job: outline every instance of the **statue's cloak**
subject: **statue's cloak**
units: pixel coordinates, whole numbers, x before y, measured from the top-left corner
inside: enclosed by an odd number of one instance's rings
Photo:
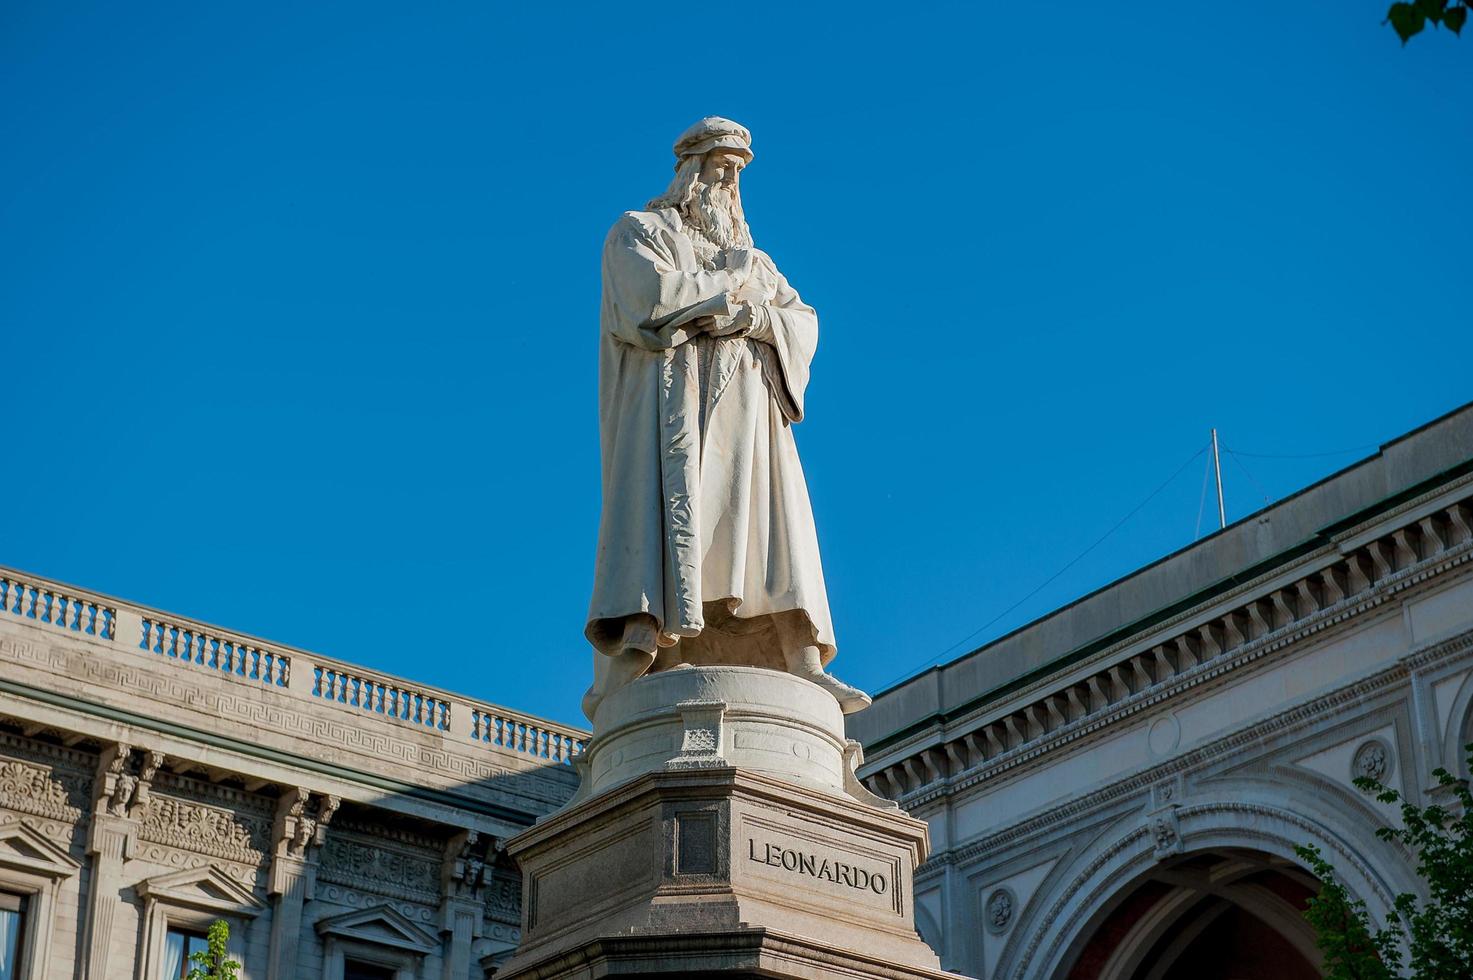
[[[813,516],[791,426],[802,418],[804,393],[817,340],[817,317],[765,256],[754,249],[754,261],[774,297],[769,304],[772,340],[713,337],[693,326],[700,317],[731,315],[726,294],[741,285],[731,272],[703,268],[675,210],[624,213],[605,240],[599,376],[603,498],[594,587],[585,635],[601,653],[618,653],[627,617],[648,613],[666,638],[679,638],[680,659],[694,663],[732,663],[783,668],[774,616],[810,633],[826,664],[835,648]]]

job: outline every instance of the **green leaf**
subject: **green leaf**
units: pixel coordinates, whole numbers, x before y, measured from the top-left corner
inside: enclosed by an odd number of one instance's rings
[[[1415,0],[1415,7],[1426,19],[1435,25],[1441,22],[1448,0]]]
[[[1425,15],[1415,6],[1411,3],[1405,2],[1397,2],[1392,4],[1388,11],[1387,19],[1404,44],[1413,36],[1421,31],[1425,25]]]
[[[1444,23],[1451,32],[1459,35],[1468,15],[1468,8],[1464,6],[1455,6],[1446,10],[1444,14]]]

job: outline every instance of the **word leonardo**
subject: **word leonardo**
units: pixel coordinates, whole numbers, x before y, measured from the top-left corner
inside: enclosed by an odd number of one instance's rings
[[[846,885],[856,889],[868,889],[878,895],[883,895],[888,887],[888,881],[883,874],[867,872],[863,869],[837,861],[831,862],[811,854],[769,843],[764,844],[764,854],[758,855],[755,840],[749,838],[749,859],[755,862],[804,874],[820,879]]]

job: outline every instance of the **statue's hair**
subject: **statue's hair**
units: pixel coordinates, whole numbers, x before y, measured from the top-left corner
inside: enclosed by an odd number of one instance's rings
[[[664,193],[648,202],[647,209],[673,208],[687,228],[694,231],[703,239],[710,237],[710,216],[702,214],[704,186],[700,179],[704,155],[691,155],[681,159],[674,178]],[[739,194],[733,196],[730,207],[731,235],[737,245],[751,248],[751,233],[742,210]]]
[[[646,206],[649,211],[669,207],[685,214],[687,206],[695,195],[704,156],[694,154],[682,158],[676,169],[676,175],[664,193],[649,201]]]

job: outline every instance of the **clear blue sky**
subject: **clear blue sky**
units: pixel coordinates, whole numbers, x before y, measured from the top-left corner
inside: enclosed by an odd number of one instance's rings
[[[799,438],[823,549],[844,678],[876,689],[950,649],[957,654],[1191,541],[1198,520],[1203,456],[1111,537],[1032,599],[958,646],[1101,536],[1204,444],[1212,424],[1238,452],[1305,455],[1383,442],[1472,398],[1469,262],[1473,254],[1473,40],[1430,31],[1403,50],[1382,20],[1384,0],[1329,0],[1297,4],[536,4],[297,5],[5,3],[0,17],[0,562],[572,722],[591,658],[581,636],[597,522],[596,347],[599,247],[609,223],[665,186],[673,137],[702,114],[727,114],[754,129],[756,160],[744,176],[744,201],[757,239],[820,314],[822,338]],[[1308,459],[1226,458],[1230,520],[1355,460],[1349,453]]]

